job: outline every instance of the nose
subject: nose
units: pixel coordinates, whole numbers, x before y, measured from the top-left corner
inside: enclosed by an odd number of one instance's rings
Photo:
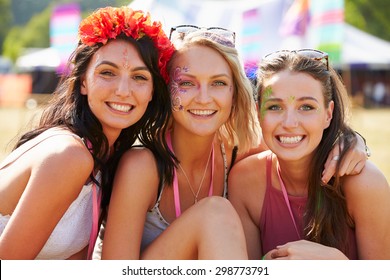
[[[286,110],[284,114],[283,125],[285,127],[297,127],[298,125],[298,118],[297,113],[295,110],[291,109],[287,110]]]
[[[208,87],[207,83],[201,83],[198,88],[198,92],[196,96],[195,100],[200,103],[209,103],[211,100],[212,99],[209,91],[209,87]]]
[[[131,82],[129,78],[127,77],[123,77],[119,79],[117,87],[114,94],[120,97],[128,97],[131,93]]]

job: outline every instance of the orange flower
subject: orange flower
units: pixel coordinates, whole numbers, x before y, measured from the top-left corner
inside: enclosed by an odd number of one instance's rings
[[[137,40],[144,36],[148,36],[153,41],[156,48],[158,49],[159,57],[158,61],[161,74],[167,83],[169,82],[169,76],[166,67],[174,51],[174,47],[163,30],[160,22],[152,21],[149,14],[139,10],[133,10],[126,6],[118,8],[114,7],[107,7],[99,9],[83,20],[80,25],[79,30],[79,36],[82,43],[89,46],[92,46],[98,43],[106,44],[109,39],[114,39],[122,33]]]

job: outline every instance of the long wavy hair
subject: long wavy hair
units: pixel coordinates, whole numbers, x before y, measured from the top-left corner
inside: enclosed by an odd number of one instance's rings
[[[102,208],[104,217],[109,203],[114,175],[120,158],[124,152],[131,148],[137,140],[153,152],[157,160],[160,174],[166,174],[165,169],[170,167],[168,163],[172,161],[165,139],[161,135],[165,134],[165,123],[170,119],[171,111],[170,98],[166,83],[160,72],[158,65],[158,51],[150,38],[146,36],[136,40],[121,33],[116,39],[109,40],[124,40],[131,43],[137,49],[153,78],[153,96],[147,107],[146,111],[140,120],[131,126],[123,130],[114,144],[114,152],[110,158],[108,140],[103,132],[101,124],[89,107],[87,97],[81,94],[81,83],[92,57],[103,44],[99,43],[92,46],[88,46],[80,42],[68,61],[69,73],[61,78],[50,102],[43,111],[37,128],[22,135],[17,143],[16,148],[48,129],[54,127],[63,127],[78,135],[90,143],[90,150],[95,162],[94,169],[101,171],[102,179],[100,184],[91,173],[91,179],[102,186]]]
[[[281,71],[286,70],[293,72],[308,74],[313,78],[321,83],[325,106],[328,107],[331,100],[333,100],[334,104],[333,116],[331,121],[329,127],[325,129],[321,141],[316,150],[310,166],[308,177],[308,201],[304,219],[305,228],[304,230],[306,239],[328,246],[337,248],[344,252],[348,250],[348,244],[347,231],[348,227],[353,227],[352,220],[348,212],[344,195],[342,191],[342,179],[337,175],[333,178],[324,186],[321,180],[321,176],[324,164],[335,143],[340,139],[344,147],[340,154],[340,158],[337,163],[336,174],[338,174],[340,163],[350,148],[356,141],[356,136],[351,128],[347,124],[349,114],[347,105],[349,101],[346,89],[339,75],[334,69],[329,66],[329,71],[323,62],[302,56],[293,52],[285,52],[280,52],[278,56],[273,56],[269,59],[264,59],[259,65],[257,76],[257,89],[259,100],[259,108],[261,108],[262,100],[262,96],[267,89],[263,86],[266,81],[275,74]]]

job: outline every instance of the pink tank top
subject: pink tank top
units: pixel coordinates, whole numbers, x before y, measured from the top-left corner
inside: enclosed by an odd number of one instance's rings
[[[307,197],[297,197],[288,195],[288,198],[293,216],[298,230],[298,234],[296,229],[284,197],[282,191],[273,187],[271,179],[272,169],[272,154],[267,155],[266,172],[267,180],[266,185],[266,189],[260,220],[261,241],[262,247],[262,256],[279,245],[282,245],[288,242],[304,239],[303,227],[303,215],[306,207]],[[353,229],[348,230],[349,241],[351,245],[347,254],[347,257],[351,259],[357,259],[357,248],[355,235]]]

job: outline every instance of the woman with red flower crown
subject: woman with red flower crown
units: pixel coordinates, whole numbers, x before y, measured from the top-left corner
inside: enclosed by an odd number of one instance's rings
[[[0,259],[85,259],[91,257],[99,225],[100,203],[102,203],[103,215],[110,197],[110,188],[119,157],[138,140],[147,147],[162,161],[169,162],[171,158],[164,147],[166,141],[157,136],[164,132],[162,125],[171,115],[169,94],[166,85],[167,77],[166,66],[174,49],[158,22],[151,21],[149,15],[126,7],[116,8],[107,7],[96,11],[81,22],[79,29],[80,40],[69,62],[69,73],[64,76],[54,94],[51,102],[43,112],[38,127],[22,135],[11,153],[0,165]]]

